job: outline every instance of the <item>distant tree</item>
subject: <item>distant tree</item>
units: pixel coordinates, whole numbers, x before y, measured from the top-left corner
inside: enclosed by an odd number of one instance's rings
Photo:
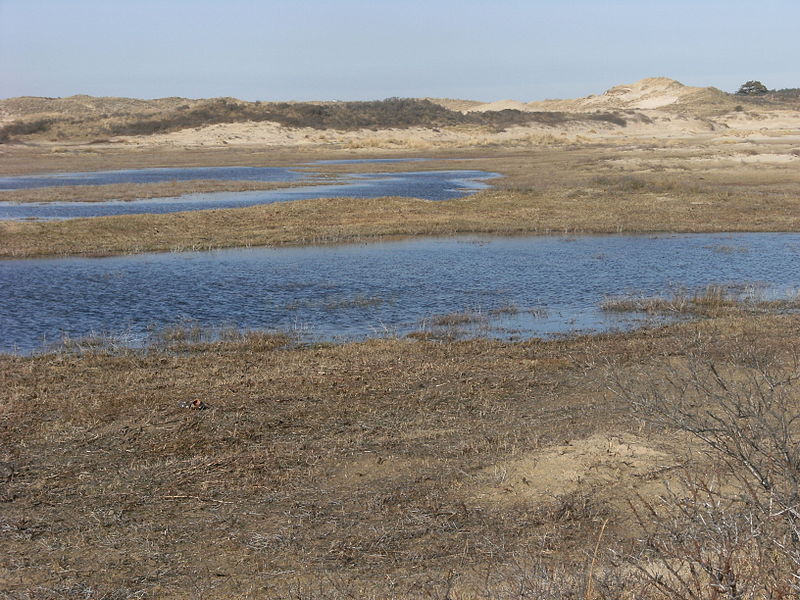
[[[767,87],[759,81],[751,80],[741,85],[739,89],[736,93],[739,95],[762,95],[767,93],[768,91]]]

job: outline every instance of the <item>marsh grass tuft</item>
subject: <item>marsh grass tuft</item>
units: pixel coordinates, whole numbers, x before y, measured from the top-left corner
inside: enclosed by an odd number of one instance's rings
[[[188,320],[180,323],[159,328],[154,328],[151,337],[154,341],[169,344],[194,343],[198,343],[212,336],[213,334],[212,330],[203,326],[198,322]]]
[[[527,308],[525,312],[534,318],[539,319],[546,319],[549,315],[549,310],[544,306],[533,307]]]
[[[141,345],[144,351],[202,352],[214,347],[246,347],[253,351],[268,351],[298,343],[301,335],[296,331],[254,330],[230,325],[210,327],[191,320],[186,320],[174,324],[158,327],[152,325],[148,336]]]
[[[135,335],[126,333],[115,334],[95,332],[82,336],[75,336],[65,333],[58,340],[50,342],[43,340],[42,351],[46,353],[53,352],[67,354],[112,353],[124,352],[137,345],[138,341]]]
[[[430,325],[436,327],[450,327],[483,323],[487,321],[487,316],[479,311],[462,311],[433,316],[427,320]]]
[[[489,310],[489,315],[494,316],[509,315],[518,315],[521,311],[520,307],[516,303],[510,302],[493,309]]]
[[[601,302],[601,309],[610,312],[639,312],[653,314],[691,314],[708,316],[721,313],[726,310],[758,312],[781,311],[792,311],[800,309],[800,294],[792,294],[784,298],[772,299],[765,298],[757,286],[740,286],[710,285],[693,293],[686,290],[677,290],[670,296],[641,296],[631,295],[608,297]]]
[[[705,247],[711,249],[714,253],[724,254],[745,253],[750,250],[745,246],[733,246],[725,244],[720,244],[718,245],[710,245]]]
[[[379,306],[387,302],[384,298],[377,296],[371,296],[357,295],[351,298],[335,298],[324,301],[324,308],[328,310],[337,310],[344,309],[363,308]]]

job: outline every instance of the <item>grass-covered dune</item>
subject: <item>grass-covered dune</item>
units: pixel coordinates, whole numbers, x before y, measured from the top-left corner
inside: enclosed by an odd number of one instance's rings
[[[31,135],[59,138],[101,138],[109,136],[149,135],[224,123],[271,122],[285,127],[346,130],[420,127],[431,128],[463,125],[492,127],[496,129],[525,124],[563,125],[572,122],[602,122],[624,127],[629,119],[640,120],[646,117],[613,111],[588,112],[582,115],[558,112],[527,112],[516,110],[468,113],[451,110],[425,99],[390,98],[386,100],[319,103],[301,102],[249,102],[228,98],[206,100],[187,100],[181,103],[149,103],[140,101],[132,107],[120,98],[117,106],[105,112],[70,110],[69,100],[51,99],[48,106],[49,114],[36,113],[21,117],[0,127],[0,143],[7,143]],[[6,101],[10,109],[17,108],[23,99],[12,99],[18,102]],[[36,106],[41,112],[46,106]],[[103,99],[87,99],[91,102]]]

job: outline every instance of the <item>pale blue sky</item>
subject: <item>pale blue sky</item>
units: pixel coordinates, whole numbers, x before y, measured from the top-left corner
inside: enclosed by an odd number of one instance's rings
[[[492,100],[508,98],[523,100],[582,96],[650,76],[669,76],[689,85],[712,85],[731,92],[747,79],[760,79],[770,88],[799,87],[800,0],[560,0],[457,0],[264,0],[0,0],[0,98],[23,95],[66,96],[79,93],[147,98],[170,96],[201,97],[232,96],[250,100],[369,99],[431,96]]]

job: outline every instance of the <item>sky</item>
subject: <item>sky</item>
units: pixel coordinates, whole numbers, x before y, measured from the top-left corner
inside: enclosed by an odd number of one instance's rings
[[[772,89],[800,86],[799,0],[457,0],[0,0],[0,99],[24,95],[58,97],[80,94],[150,98],[173,96],[196,98],[230,96],[248,100],[370,100],[391,97],[442,97],[480,100],[570,98],[600,93],[612,86],[663,75],[694,86],[713,86],[733,92],[746,80],[758,79]]]

